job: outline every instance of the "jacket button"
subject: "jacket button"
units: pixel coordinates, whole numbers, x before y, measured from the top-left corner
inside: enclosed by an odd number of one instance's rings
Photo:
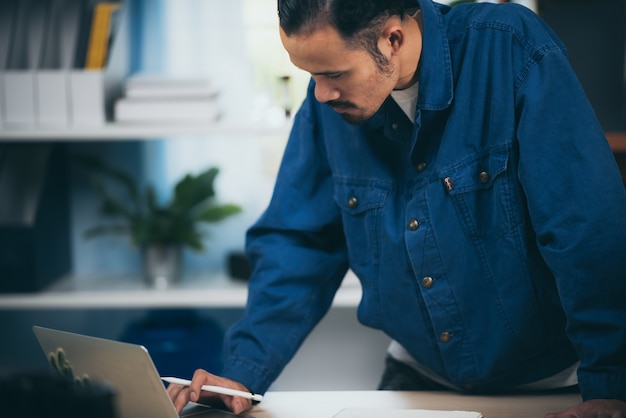
[[[348,206],[352,209],[355,209],[358,205],[358,199],[355,197],[350,197],[347,202]]]
[[[425,162],[421,162],[417,164],[416,169],[418,172],[422,172],[426,169],[427,165]]]
[[[479,173],[479,181],[483,184],[485,184],[489,182],[490,178],[489,173],[485,171],[483,171]]]
[[[429,276],[422,278],[422,286],[427,289],[429,289],[433,287],[434,281],[432,277],[427,277]]]
[[[448,343],[451,339],[452,338],[452,334],[449,332],[442,332],[439,338],[440,342],[444,343]]]
[[[419,225],[419,221],[418,221],[414,219],[409,222],[408,226],[411,231],[414,231],[418,229]]]

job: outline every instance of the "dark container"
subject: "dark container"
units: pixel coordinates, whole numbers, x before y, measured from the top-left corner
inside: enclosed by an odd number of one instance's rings
[[[6,143],[0,145],[0,293],[37,292],[69,272],[71,268],[71,255],[69,205],[66,153],[62,144],[20,144]]]

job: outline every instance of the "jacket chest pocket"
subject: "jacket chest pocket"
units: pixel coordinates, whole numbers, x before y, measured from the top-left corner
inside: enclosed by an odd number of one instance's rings
[[[521,220],[520,209],[513,190],[513,181],[509,161],[511,148],[502,146],[491,149],[466,160],[462,163],[439,171],[439,175],[445,192],[449,195],[459,221],[466,235],[472,237],[496,239],[518,225]]]
[[[380,226],[383,206],[392,186],[385,183],[376,181],[366,181],[339,179],[335,179],[335,202],[341,210],[344,233],[346,238],[351,263],[362,264],[369,264],[378,263],[380,256]]]

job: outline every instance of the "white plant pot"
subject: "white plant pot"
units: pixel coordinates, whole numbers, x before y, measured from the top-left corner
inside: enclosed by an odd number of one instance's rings
[[[142,254],[144,274],[144,279],[148,285],[159,288],[166,288],[180,281],[182,273],[182,248],[178,245],[150,245],[142,247]]]

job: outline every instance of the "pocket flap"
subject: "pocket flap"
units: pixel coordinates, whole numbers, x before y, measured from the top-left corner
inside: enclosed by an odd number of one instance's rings
[[[336,181],[335,192],[335,197],[336,202],[341,209],[351,214],[356,215],[371,209],[382,207],[389,192],[391,187],[387,184],[376,181],[344,181]]]
[[[507,169],[509,154],[509,147],[499,147],[490,150],[485,154],[477,154],[475,157],[440,171],[440,177],[444,186],[450,195],[481,189],[487,189],[491,188],[496,178]]]

